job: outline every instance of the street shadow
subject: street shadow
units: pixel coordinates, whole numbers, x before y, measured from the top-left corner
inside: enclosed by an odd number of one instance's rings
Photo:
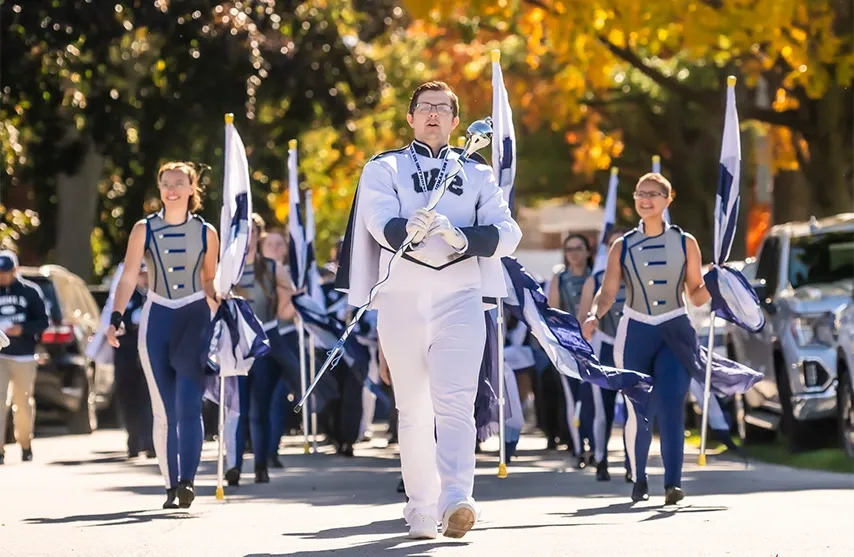
[[[612,514],[617,515],[646,514],[654,511],[654,515],[638,521],[645,522],[673,517],[678,514],[686,514],[727,511],[729,507],[723,506],[679,505],[657,506],[652,506],[643,503],[639,504],[632,502],[620,502],[601,507],[584,508],[564,513],[548,513],[549,516],[557,516],[569,519],[595,517]]]
[[[35,525],[46,525],[92,523],[84,526],[89,527],[97,527],[133,525],[165,520],[183,520],[192,519],[198,516],[185,511],[144,509],[101,514],[76,515],[64,517],[46,518],[28,518],[23,520],[24,524]]]
[[[367,555],[375,556],[380,555],[388,557],[429,557],[435,555],[434,551],[446,547],[463,547],[470,544],[464,541],[415,541],[401,536],[380,540],[361,543],[344,548],[340,548],[325,550],[298,551],[290,553],[250,553],[244,557],[321,557],[325,556],[346,557],[363,557]]]

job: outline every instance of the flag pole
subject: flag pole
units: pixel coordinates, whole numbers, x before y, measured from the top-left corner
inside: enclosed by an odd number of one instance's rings
[[[701,422],[701,440],[700,453],[698,457],[698,465],[702,467],[706,466],[706,452],[707,436],[708,416],[711,391],[710,387],[715,337],[714,333],[716,313],[712,309],[710,316],[707,363],[705,372],[703,406],[703,410]],[[736,86],[737,79],[735,76],[728,76],[727,81],[728,91]],[[715,260],[712,265],[722,263],[727,255],[715,253]],[[721,225],[716,218],[716,243],[717,244],[718,227]],[[727,124],[725,120],[724,133],[724,141],[726,141],[726,128]],[[715,245],[715,251],[717,252],[719,248]]]
[[[705,373],[703,403],[703,409],[701,423],[701,435],[700,454],[698,458],[698,466],[706,466],[706,449],[707,435],[708,415],[710,399],[710,387],[712,364],[712,355],[714,350],[715,326],[715,321],[716,315],[714,311],[711,311],[710,316],[707,363]]]
[[[316,398],[313,393],[310,398],[310,406],[311,410],[310,419],[312,453],[317,454],[317,423],[316,402]],[[315,349],[315,336],[309,332],[308,337],[309,363],[309,373],[310,381],[313,383],[315,379],[316,370]]]
[[[300,372],[301,396],[305,398],[307,385],[306,380],[306,359],[305,332],[304,323],[298,313],[295,319],[297,330],[300,356],[299,354]],[[304,442],[304,454],[310,454],[309,433],[309,412],[307,408],[302,408],[302,422]]]
[[[219,397],[218,420],[218,436],[217,459],[217,485],[215,494],[216,500],[224,500],[224,490],[223,486],[224,472],[224,437],[225,405],[225,384],[223,375],[219,375]],[[226,113],[224,116],[224,122],[226,126],[233,125],[234,117],[233,113]]]

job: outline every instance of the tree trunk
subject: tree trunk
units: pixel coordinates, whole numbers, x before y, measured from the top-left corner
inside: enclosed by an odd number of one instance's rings
[[[83,160],[74,175],[58,174],[57,179],[57,192],[58,204],[56,250],[56,262],[79,276],[85,281],[90,280],[92,272],[91,234],[94,226],[98,203],[98,183],[101,178],[105,165],[105,158],[95,150],[90,142],[87,146]]]
[[[782,171],[775,178],[774,186],[773,219],[773,224],[781,224],[793,221],[807,221],[813,213],[813,194],[803,173],[794,171]]]

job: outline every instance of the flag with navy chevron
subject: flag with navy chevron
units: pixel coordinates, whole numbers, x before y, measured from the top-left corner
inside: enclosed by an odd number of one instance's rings
[[[321,287],[321,280],[315,256],[315,239],[316,235],[314,214],[311,189],[308,189],[305,194],[305,230],[306,246],[304,252],[306,256],[305,263],[305,273],[304,284],[306,288],[308,296],[321,308],[326,311],[326,302],[324,294]]]
[[[507,91],[504,84],[502,68],[499,61],[494,61],[492,65],[492,83],[493,97],[492,120],[493,131],[492,148],[492,161],[496,181],[504,194],[504,198],[512,211],[514,207],[514,184],[516,169],[516,140],[511,108]]]
[[[765,317],[760,307],[758,298],[746,278],[738,271],[725,265],[729,257],[737,226],[740,201],[740,178],[741,152],[739,122],[736,105],[735,92],[735,78],[730,78],[727,89],[725,117],[719,168],[719,175],[714,214],[714,247],[712,268],[705,276],[705,283],[712,298],[712,310],[720,317],[752,332],[758,332],[764,327]]]
[[[225,405],[229,412],[236,412],[239,408],[239,401],[236,378],[231,376],[247,375],[255,359],[263,356],[269,352],[269,342],[261,324],[245,300],[228,296],[242,275],[251,239],[250,217],[252,209],[249,169],[244,145],[239,134],[231,121],[227,120],[225,127],[225,153],[222,206],[219,232],[220,244],[219,261],[214,279],[214,290],[223,300],[204,334],[204,346],[209,347],[200,358],[201,364],[209,366],[221,376],[225,377]],[[219,389],[215,378],[209,377],[206,381],[206,397],[215,401],[219,401]]]
[[[609,248],[607,242],[609,234],[616,224],[616,209],[618,178],[618,169],[612,166],[610,175],[608,189],[605,206],[602,230],[599,237],[599,245],[593,269],[593,274],[606,270]]]
[[[289,211],[288,222],[289,244],[289,258],[290,272],[295,288],[299,290],[305,285],[307,248],[305,227],[300,208],[300,194],[298,184],[298,151],[295,144],[289,148],[288,155]]]
[[[652,172],[661,174],[661,167],[660,156],[657,155],[652,157]],[[663,215],[663,219],[666,224],[671,224],[671,219],[669,211],[669,208],[665,208]]]

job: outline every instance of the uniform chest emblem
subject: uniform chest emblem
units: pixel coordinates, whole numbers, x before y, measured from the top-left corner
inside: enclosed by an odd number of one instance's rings
[[[431,191],[437,187],[437,180],[439,173],[439,169],[433,169],[423,173],[424,183],[426,183],[428,191]],[[463,180],[461,175],[457,174],[453,179],[449,185],[447,191],[455,195],[460,196],[463,194]],[[425,193],[422,186],[417,172],[411,175],[414,189],[416,193]]]

